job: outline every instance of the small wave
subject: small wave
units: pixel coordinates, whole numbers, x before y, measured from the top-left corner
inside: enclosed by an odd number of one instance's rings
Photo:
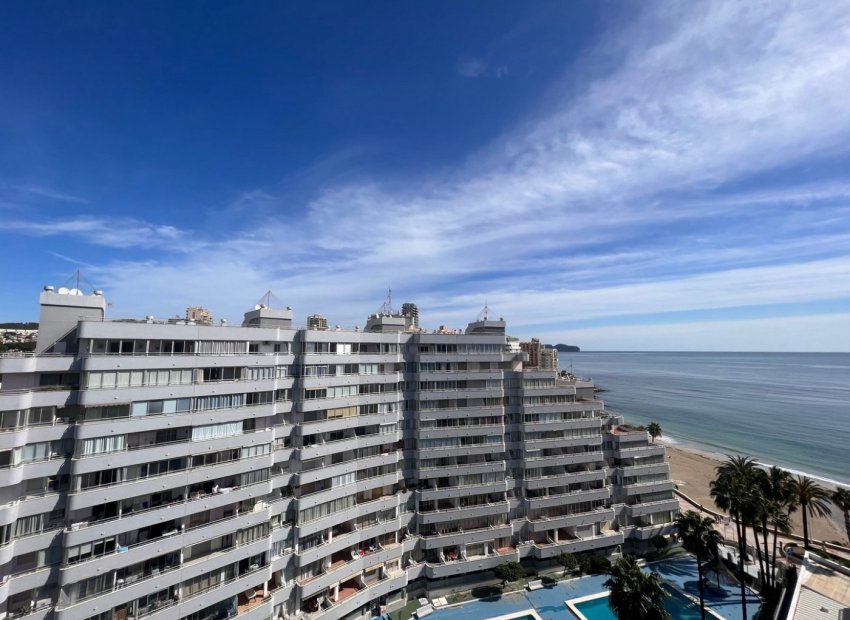
[[[677,445],[681,443],[678,440],[672,437],[668,436],[661,436],[657,438],[658,442],[668,445]]]
[[[834,487],[850,488],[850,484],[849,484],[825,477],[811,474],[803,471],[797,470],[781,466],[756,460],[756,464],[762,467],[769,468],[775,466],[793,475],[802,476],[821,482],[822,482]]]

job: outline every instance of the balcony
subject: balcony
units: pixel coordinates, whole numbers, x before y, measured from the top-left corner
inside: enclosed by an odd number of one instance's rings
[[[561,465],[570,465],[592,463],[604,463],[604,456],[602,451],[588,451],[583,452],[549,455],[543,455],[537,456],[531,453],[525,458],[526,469]]]
[[[621,545],[624,541],[624,536],[622,532],[610,532],[595,536],[585,538],[559,539],[557,543],[550,538],[544,543],[534,543],[532,553],[535,558],[540,559],[550,559],[556,557],[562,553],[575,553],[607,548],[612,546]]]
[[[327,529],[331,524],[348,522],[364,516],[397,507],[399,503],[399,496],[395,493],[389,494],[362,500],[353,506],[332,514],[321,517],[308,522],[298,524],[298,536],[303,537]]]
[[[311,612],[302,607],[305,612],[305,620],[336,620],[342,618],[366,604],[382,596],[386,595],[407,585],[407,575],[404,571],[386,572],[383,577],[374,582],[364,583],[362,588],[357,582],[345,582],[344,598],[342,593],[332,602],[326,594],[316,598],[324,598],[321,608]]]
[[[350,529],[333,534],[332,540],[299,552],[297,556],[299,566],[305,566],[319,559],[339,552],[360,543],[398,530],[400,526],[397,518],[386,521],[379,521],[367,526],[358,528],[355,524],[347,525]]]
[[[645,541],[651,540],[654,537],[660,535],[670,535],[676,532],[675,526],[671,523],[661,523],[663,524],[647,525],[643,526],[639,525],[625,526],[621,526],[620,529],[626,539]]]
[[[298,582],[302,597],[307,598],[328,588],[346,579],[359,576],[363,570],[376,565],[383,565],[385,562],[402,557],[402,544],[394,543],[385,547],[379,544],[363,546],[355,550],[349,549],[347,558],[345,549],[332,557],[332,561],[325,571],[319,575]]]
[[[536,533],[559,528],[574,526],[589,525],[612,520],[614,517],[614,509],[601,507],[594,510],[578,513],[558,516],[542,517],[533,520],[529,520],[531,531]]]
[[[297,498],[298,506],[298,510],[303,510],[326,502],[335,499],[349,495],[360,494],[376,489],[379,491],[384,488],[394,486],[398,481],[400,474],[396,471],[372,477],[361,479],[353,483],[341,486],[325,488]]]
[[[591,471],[565,472],[556,474],[525,479],[525,489],[533,490],[566,484],[575,484],[579,483],[600,481],[604,482],[607,476],[607,469],[599,469]]]
[[[643,493],[651,493],[667,491],[671,491],[674,489],[674,485],[672,481],[668,479],[663,480],[657,480],[646,482],[637,482],[632,484],[624,485],[623,488],[626,496],[630,496],[639,495]]]
[[[465,496],[471,494],[479,494],[503,492],[507,491],[507,485],[505,480],[494,482],[489,482],[477,484],[437,487],[427,487],[416,490],[421,501],[434,500]]]
[[[490,570],[503,563],[514,561],[519,561],[519,555],[516,548],[511,547],[499,548],[494,554],[483,556],[471,556],[464,559],[450,560],[440,563],[426,563],[425,574],[428,578],[434,578],[451,577],[484,570]]]
[[[579,502],[590,501],[605,500],[611,497],[610,490],[606,487],[601,487],[596,489],[580,490],[571,492],[547,495],[538,497],[529,497],[527,500],[531,509],[539,509],[541,508],[574,504]]]
[[[457,520],[469,518],[490,516],[505,515],[509,512],[510,508],[508,501],[500,501],[496,502],[487,502],[479,504],[467,506],[441,508],[426,512],[418,512],[420,523],[425,524]]]
[[[448,468],[451,470],[452,475],[465,475],[504,472],[505,468],[505,461],[501,459],[495,460],[463,464],[455,464],[442,466],[422,467],[417,470],[418,476],[420,480],[445,477]]]
[[[646,503],[637,502],[626,507],[627,514],[632,517],[644,516],[658,512],[669,511],[677,512],[679,509],[679,501],[675,498],[657,501]]]
[[[664,445],[650,445],[631,448],[620,448],[616,447],[612,450],[613,454],[620,458],[644,458],[654,456],[662,456],[667,452]]]
[[[513,533],[513,528],[511,524],[501,524],[477,529],[448,528],[435,535],[421,535],[422,548],[426,550],[431,549],[439,549],[448,546],[455,546],[492,541],[501,538],[511,537]]]
[[[262,497],[270,492],[270,481],[264,481],[259,483],[236,488],[226,494],[221,488],[218,493],[202,493],[189,498],[127,513],[120,516],[88,521],[78,521],[65,530],[65,545],[70,546],[87,542],[109,536],[117,535],[128,531],[168,520],[179,519],[197,512],[237,503],[253,498]],[[230,518],[247,518],[252,513],[244,513]]]

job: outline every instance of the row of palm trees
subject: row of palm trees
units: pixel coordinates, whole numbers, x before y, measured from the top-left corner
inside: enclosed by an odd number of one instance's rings
[[[792,532],[791,515],[799,509],[802,517],[804,548],[810,549],[809,518],[829,516],[831,499],[844,513],[846,526],[850,537],[850,492],[842,488],[831,494],[813,480],[804,476],[794,476],[778,467],[762,468],[752,458],[741,456],[730,456],[727,461],[717,467],[715,480],[711,482],[710,493],[717,506],[728,513],[734,520],[737,535],[742,609],[746,618],[746,595],[744,581],[744,560],[746,553],[748,527],[752,532],[762,588],[777,586],[776,560],[778,548],[778,535]]]
[[[716,478],[711,484],[711,494],[718,507],[729,513],[735,523],[738,543],[742,618],[747,619],[744,563],[748,527],[753,532],[762,588],[777,585],[776,562],[779,535],[792,532],[791,514],[800,509],[803,520],[804,548],[810,548],[809,519],[830,515],[830,500],[843,512],[847,533],[850,538],[850,490],[839,489],[831,493],[806,476],[794,476],[776,467],[762,469],[752,458],[736,456],[717,467]],[[637,620],[665,620],[670,617],[664,608],[665,593],[657,576],[643,571],[632,558],[625,558],[614,563],[606,585],[610,590],[609,604],[619,618]],[[701,617],[705,619],[704,590],[705,586],[704,567],[713,562],[719,567],[719,545],[722,539],[714,521],[691,510],[676,516],[676,532],[685,549],[694,554],[697,560]]]

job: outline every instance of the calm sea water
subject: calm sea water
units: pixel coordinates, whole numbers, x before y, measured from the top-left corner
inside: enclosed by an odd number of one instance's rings
[[[687,353],[584,352],[560,354],[561,369],[573,368],[576,375],[592,378],[597,385],[608,390],[599,394],[610,411],[622,414],[631,422],[645,424],[655,420],[662,426],[665,440],[720,454],[741,454],[751,456],[764,463],[773,464],[835,482],[850,484],[850,354],[770,353]]]

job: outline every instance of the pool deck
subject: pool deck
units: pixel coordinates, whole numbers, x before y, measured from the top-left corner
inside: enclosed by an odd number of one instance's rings
[[[696,561],[691,555],[647,565],[647,569],[657,573],[665,580],[681,591],[698,601],[699,595]],[[737,620],[741,618],[740,590],[738,584],[726,583],[722,577],[719,589],[714,580],[714,573],[708,576],[710,583],[705,589],[704,594],[706,605],[722,617],[731,620]],[[746,597],[747,601],[747,616],[749,620],[755,620],[760,605],[760,601],[757,595],[748,588]]]
[[[576,616],[567,608],[565,601],[585,597],[590,597],[606,590],[604,584],[608,575],[594,575],[563,581],[539,590],[515,592],[496,597],[463,603],[438,609],[429,617],[433,620],[483,620],[508,616],[533,609],[541,620],[576,620]],[[698,598],[698,590],[696,562],[693,557],[685,556],[647,565],[647,570],[652,570],[680,591]],[[729,620],[739,620],[741,616],[740,596],[738,587],[721,581],[720,589],[713,585],[705,590],[706,602],[718,615]],[[749,592],[747,598],[747,616],[749,620],[754,620],[760,603],[756,594]]]

